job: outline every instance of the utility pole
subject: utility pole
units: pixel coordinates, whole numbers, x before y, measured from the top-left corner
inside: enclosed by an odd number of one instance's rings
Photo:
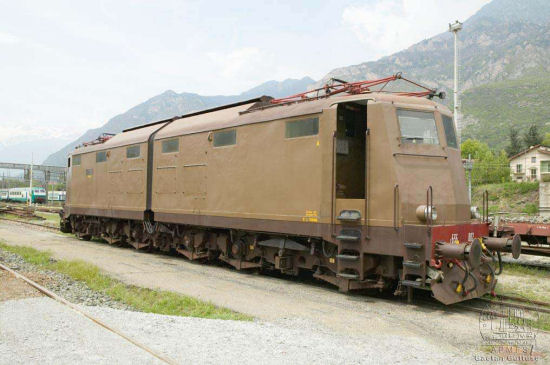
[[[29,185],[30,189],[28,195],[28,205],[31,206],[32,204],[32,196],[33,178],[33,153],[31,153],[31,157],[30,174],[29,178],[30,182]]]
[[[457,19],[454,24],[449,24],[449,32],[452,32],[454,35],[454,92],[453,90],[454,98],[454,120],[458,136],[459,143],[460,145],[461,133],[461,126],[459,122],[459,115],[458,110],[459,106],[458,93],[458,33],[462,28],[462,24]]]

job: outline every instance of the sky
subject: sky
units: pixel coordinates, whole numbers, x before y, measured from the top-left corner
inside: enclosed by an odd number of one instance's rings
[[[37,139],[53,139],[66,142],[79,136],[87,129],[100,126],[112,117],[168,89],[178,92],[196,92],[204,95],[237,94],[266,81],[309,76],[317,80],[334,68],[370,61],[395,52],[446,30],[450,21],[467,19],[490,0],[375,0],[353,1],[342,0],[278,1],[185,1],[181,0],[49,1],[0,0],[0,147]]]

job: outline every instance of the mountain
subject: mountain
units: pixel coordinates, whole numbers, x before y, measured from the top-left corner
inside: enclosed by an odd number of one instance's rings
[[[546,131],[550,131],[549,125],[550,105],[545,99],[546,91],[540,95],[538,91],[550,89],[550,0],[493,0],[465,22],[463,29],[459,34],[460,44],[460,85],[463,96],[461,104],[463,114],[462,123],[463,128],[462,138],[478,138],[497,150],[506,146],[508,130],[512,125],[522,130],[534,123]],[[335,69],[328,73],[316,86],[322,85],[332,77],[353,81],[383,77],[402,71],[406,77],[447,91],[447,95],[452,96],[454,47],[452,33],[446,32],[422,41],[404,50],[378,60]]]
[[[280,97],[297,93],[306,89],[314,80],[308,77],[300,79],[287,79],[281,82],[275,81],[269,81],[242,93],[238,95],[225,96],[221,95],[213,96],[204,96],[192,93],[178,93],[168,90],[114,117],[101,127],[89,130],[80,137],[46,158],[42,164],[50,165],[65,166],[67,154],[80,144],[95,139],[102,133],[118,133],[125,129],[159,120],[166,119],[171,117],[239,101],[245,100],[264,95]]]

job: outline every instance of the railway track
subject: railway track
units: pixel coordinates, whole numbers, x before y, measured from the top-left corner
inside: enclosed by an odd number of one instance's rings
[[[51,226],[38,223],[31,222],[23,220],[11,219],[0,217],[0,220],[5,221],[14,222],[23,224],[33,226],[44,228],[54,231],[59,232],[59,229],[60,228]]]
[[[522,254],[535,255],[539,256],[550,257],[550,246],[548,247],[538,247],[524,246],[526,247],[522,247]]]
[[[456,304],[455,307],[463,310],[490,315],[497,317],[506,318],[510,316],[506,309],[519,309],[528,313],[541,313],[550,314],[550,302],[531,300],[521,297],[505,295],[495,295],[496,299],[480,298],[474,299],[466,304],[467,303]],[[484,306],[480,306],[481,302],[486,304]]]
[[[30,279],[18,272],[1,263],[0,264],[0,269],[5,271],[19,279],[23,280],[27,284],[54,300],[66,306],[105,329],[121,337],[132,344],[153,356],[164,363],[172,365],[176,365],[177,362],[163,355],[158,353],[150,348],[109,325],[97,318],[91,315],[78,306],[70,302]]]

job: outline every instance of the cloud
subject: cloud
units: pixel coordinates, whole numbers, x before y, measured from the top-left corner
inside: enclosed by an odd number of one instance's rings
[[[0,43],[9,44],[14,44],[19,42],[20,40],[20,38],[12,34],[4,32],[0,32]]]
[[[47,138],[56,138],[64,140],[69,140],[78,136],[80,132],[71,131],[61,127],[40,126],[21,124],[16,125],[13,124],[9,125],[1,125],[2,132],[0,135],[0,146],[8,146],[24,142],[43,140]]]
[[[351,5],[345,8],[342,13],[342,24],[349,29],[366,48],[369,53],[368,57],[372,60],[393,53],[438,33],[446,31],[448,24],[456,19],[463,21],[474,13],[489,0],[465,0],[461,1],[447,0],[374,0],[365,5]]]

